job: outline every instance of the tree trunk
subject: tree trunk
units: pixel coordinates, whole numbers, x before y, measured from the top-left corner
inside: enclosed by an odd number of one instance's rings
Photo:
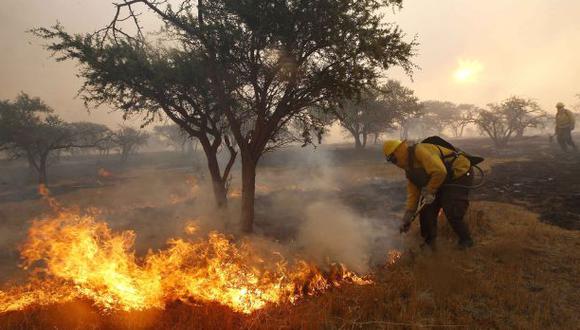
[[[362,133],[362,138],[363,136],[362,143],[362,149],[364,149],[365,148],[367,144],[368,134],[366,133]]]
[[[408,126],[406,125],[402,125],[401,128],[400,134],[400,138],[401,140],[405,140],[408,139]]]
[[[506,148],[509,140],[509,138],[505,137],[492,137],[492,139],[496,148],[498,149],[502,149]]]
[[[216,205],[219,208],[223,208],[227,207],[227,190],[225,185],[227,179],[226,177],[222,177],[220,169],[219,162],[217,156],[217,146],[213,146],[207,137],[203,137],[199,137],[200,142],[202,145],[204,152],[206,156],[208,169],[211,177],[212,184]]]
[[[216,204],[218,208],[223,208],[227,207],[227,193],[225,185],[225,180],[221,176],[219,165],[216,152],[211,152],[206,152],[207,163],[209,172],[211,177],[213,190]]]
[[[42,185],[46,185],[47,183],[47,159],[48,157],[44,155],[41,155],[39,159],[38,175],[38,183]]]
[[[256,170],[257,162],[249,155],[242,154],[242,207],[241,211],[242,221],[242,230],[246,233],[252,233],[253,229],[254,214],[255,188]]]
[[[355,141],[355,149],[359,150],[364,148],[360,137],[360,134],[353,134]]]
[[[123,147],[121,151],[121,163],[124,165],[127,161],[129,157],[129,150],[124,147]]]
[[[451,126],[450,128],[452,132],[454,138],[458,138],[460,136],[459,131],[459,127],[457,126]]]

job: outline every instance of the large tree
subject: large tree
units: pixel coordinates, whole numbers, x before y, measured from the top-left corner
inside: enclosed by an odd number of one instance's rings
[[[503,101],[500,106],[503,108],[507,115],[511,126],[514,127],[516,137],[522,137],[527,128],[536,128],[542,125],[542,120],[547,114],[541,108],[537,102],[533,100],[514,96]]]
[[[85,59],[100,48],[117,48],[121,44],[145,43],[139,28],[136,35],[130,35],[118,27],[120,21],[126,19],[119,13],[124,12],[139,25],[139,6],[149,9],[166,24],[164,31],[172,40],[165,46],[172,50],[166,53],[188,54],[186,60],[197,59],[202,63],[190,72],[194,79],[200,79],[208,88],[207,93],[213,96],[215,111],[226,118],[227,126],[239,148],[242,164],[242,226],[247,233],[253,229],[256,167],[262,154],[280,144],[280,134],[287,135],[289,123],[299,119],[306,124],[317,123],[306,116],[308,109],[332,99],[349,98],[372,85],[392,66],[400,66],[409,72],[413,66],[408,59],[413,55],[414,43],[404,41],[404,35],[396,25],[385,23],[383,13],[387,6],[401,7],[402,0],[325,0],[321,1],[281,0],[249,0],[183,1],[177,6],[170,6],[161,1],[143,0],[130,0],[116,5],[115,19],[107,28],[95,35],[71,36],[59,28],[37,30],[37,34],[56,41],[48,48],[70,58],[78,59],[86,66],[83,74],[90,84],[92,72],[99,70],[100,61],[92,62]],[[168,89],[168,95],[179,95],[180,90]],[[110,61],[128,65],[114,56]],[[188,121],[190,116],[180,116],[180,121]],[[130,79],[142,80],[142,74]]]
[[[216,100],[216,94],[211,90],[209,69],[206,57],[196,45],[192,45],[186,40],[178,41],[178,32],[169,29],[165,31],[165,36],[173,41],[170,46],[149,46],[139,32],[135,39],[117,29],[116,25],[120,11],[124,5],[119,5],[117,14],[110,26],[96,33],[84,35],[69,35],[58,25],[51,29],[37,29],[34,34],[56,41],[47,47],[58,54],[58,60],[74,59],[83,64],[81,72],[85,82],[81,90],[81,96],[87,105],[100,105],[106,103],[124,112],[125,116],[144,115],[144,126],[153,122],[160,114],[164,114],[192,138],[198,140],[205,154],[212,183],[215,200],[218,207],[224,207],[227,203],[226,185],[237,155],[237,151],[229,136],[224,114]],[[224,145],[230,154],[227,163],[223,169],[218,160],[218,153]]]
[[[480,110],[475,120],[476,124],[482,133],[488,136],[494,144],[496,148],[505,148],[512,137],[514,133],[514,128],[510,126],[507,116],[500,106],[493,104],[489,104],[489,110],[484,109]]]
[[[119,129],[114,132],[112,136],[112,140],[115,146],[119,151],[121,157],[121,161],[123,164],[126,163],[131,155],[136,153],[141,147],[145,146],[148,142],[149,137],[149,133],[135,129],[135,128],[125,126],[121,126]]]
[[[415,95],[413,90],[403,85],[397,80],[390,80],[382,87],[387,92],[383,94],[383,101],[390,113],[397,114],[394,117],[396,124],[399,126],[401,135],[406,139],[408,134],[408,123],[411,118],[415,118],[420,114],[421,106],[418,97]]]
[[[379,99],[378,91],[371,90],[364,93],[359,99],[349,100],[343,100],[338,103],[333,112],[340,124],[354,139],[356,149],[364,149],[367,144],[368,137],[372,134],[380,131],[382,127],[388,123],[387,112],[383,103]]]
[[[511,97],[499,103],[488,104],[488,110],[480,110],[474,121],[482,132],[490,137],[497,148],[504,148],[514,136],[522,136],[526,128],[533,127],[537,127],[542,124],[542,119],[546,116],[535,101],[516,97]]]
[[[472,104],[459,104],[457,107],[458,112],[448,121],[447,125],[451,130],[454,137],[463,137],[464,132],[466,127],[471,124],[474,124],[476,115],[480,109],[476,106]]]
[[[397,122],[401,122],[404,118],[418,109],[416,101],[412,91],[402,86],[398,81],[390,80],[386,84],[368,90],[361,94],[361,96],[355,99],[341,101],[333,108],[332,112],[339,121],[340,125],[354,137],[356,149],[363,149],[367,144],[368,138],[372,136],[377,142],[379,135],[394,128]]]
[[[51,162],[60,152],[83,148],[97,148],[101,142],[110,139],[110,131],[106,126],[92,123],[81,122],[75,123],[66,123],[57,116],[53,114],[53,110],[38,98],[33,98],[22,92],[14,101],[5,100],[0,102],[0,143],[12,158],[26,158],[30,166],[37,172],[39,184],[47,184],[47,169]]]
[[[400,130],[400,137],[407,140],[410,127],[412,122],[421,115],[421,105],[413,90],[403,85],[398,80],[388,80],[386,84],[382,86],[383,92],[381,96],[381,100],[388,112],[389,112]]]

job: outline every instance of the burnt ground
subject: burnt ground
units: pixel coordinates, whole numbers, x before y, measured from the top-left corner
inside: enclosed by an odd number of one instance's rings
[[[580,153],[563,153],[556,143],[550,143],[548,136],[529,136],[518,140],[514,140],[504,150],[497,150],[488,139],[478,138],[450,140],[456,146],[470,153],[487,158],[481,165],[485,172],[485,184],[472,192],[472,200],[504,202],[523,206],[539,215],[542,222],[571,230],[580,230]],[[361,214],[379,218],[402,212],[404,205],[405,194],[404,177],[400,171],[391,169],[387,172],[379,173],[375,176],[367,174],[367,179],[351,184],[340,193],[340,199]],[[332,151],[332,166],[351,166],[356,163],[378,166],[384,163],[379,146],[371,146],[367,150],[357,151],[350,148],[338,148]],[[283,158],[272,157],[264,162],[271,166],[280,163],[287,163]],[[575,140],[580,140],[580,136],[576,135]]]
[[[480,199],[506,202],[523,205],[540,214],[540,220],[567,229],[580,230],[580,157],[576,160],[553,160],[549,161],[539,160],[509,162],[493,166],[492,171],[487,184],[477,195]]]
[[[494,158],[489,166],[485,185],[474,193],[474,199],[505,202],[524,206],[530,210],[539,214],[541,221],[567,229],[574,230],[580,230],[580,153],[562,153],[555,144],[550,144],[547,138],[541,137],[532,137],[521,141],[517,141],[505,151],[493,153],[483,147],[472,149],[476,151],[481,150],[483,154]]]
[[[498,151],[487,138],[477,138],[450,140],[456,146],[472,154],[487,158],[481,165],[485,173],[485,184],[472,192],[472,200],[488,201],[509,203],[523,206],[539,215],[542,222],[571,230],[580,230],[580,153],[563,153],[556,143],[551,143],[547,136],[530,136],[517,140],[513,140],[508,147]],[[387,174],[381,173],[369,179],[348,186],[348,190],[341,191],[341,199],[351,207],[363,214],[379,218],[403,211],[405,196],[404,176],[397,170],[391,170]],[[356,151],[350,148],[338,148],[332,152],[333,166],[356,163],[379,164],[384,163],[379,146],[371,146],[368,150]],[[574,140],[579,141],[580,136],[576,135]],[[385,208],[385,199],[389,200]]]

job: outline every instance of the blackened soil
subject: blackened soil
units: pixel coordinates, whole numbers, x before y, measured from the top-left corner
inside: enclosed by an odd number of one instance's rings
[[[477,199],[491,200],[521,204],[540,214],[542,221],[568,229],[580,230],[580,155],[562,155],[547,157],[534,157],[528,161],[517,161],[502,163],[493,166],[486,185],[476,193]]]

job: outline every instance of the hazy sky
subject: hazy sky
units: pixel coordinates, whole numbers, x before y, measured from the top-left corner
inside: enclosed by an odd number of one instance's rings
[[[493,0],[483,1],[461,0],[406,0],[403,11],[388,15],[400,25],[410,38],[417,34],[419,43],[419,55],[414,61],[422,68],[415,73],[413,82],[397,71],[391,75],[413,88],[421,99],[435,99],[482,105],[515,95],[536,98],[545,109],[552,111],[555,103],[560,100],[569,105],[578,103],[574,96],[580,92],[580,0]],[[0,99],[13,99],[20,90],[43,99],[67,120],[90,120],[114,126],[120,122],[120,114],[97,109],[88,115],[79,99],[74,99],[81,82],[76,76],[75,63],[55,63],[40,46],[41,42],[24,32],[33,27],[53,25],[58,19],[70,32],[89,32],[108,23],[113,13],[112,0],[1,0],[0,15]],[[461,61],[464,67],[458,73]]]
[[[422,99],[439,99],[483,105],[515,95],[536,98],[546,110],[553,111],[555,103],[560,100],[569,105],[578,103],[574,96],[580,92],[580,0],[496,0],[480,1],[458,0],[415,0],[406,2],[405,8],[394,17],[409,34],[417,33],[421,44],[416,62],[422,69],[416,73],[411,85]],[[453,77],[461,60],[478,64],[480,71],[472,81],[460,82]]]

